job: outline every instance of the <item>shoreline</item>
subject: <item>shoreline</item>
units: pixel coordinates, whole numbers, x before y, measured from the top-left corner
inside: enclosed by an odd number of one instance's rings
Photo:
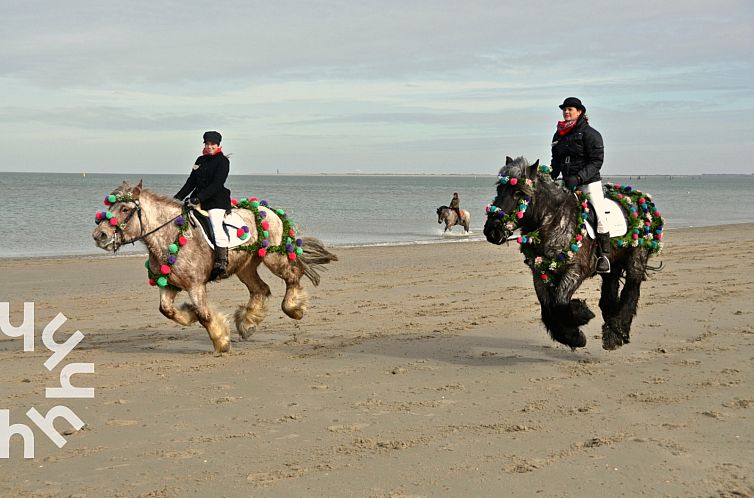
[[[326,244],[326,246],[335,250],[370,248],[424,246],[451,244],[462,244],[487,243],[480,231],[476,238],[458,235],[452,238],[442,239],[431,239],[424,241],[402,242],[383,242],[363,244]],[[144,252],[113,254],[102,251],[82,254],[58,255],[18,256],[0,256],[0,264],[7,262],[11,263],[31,260],[38,261],[92,259],[97,260],[105,258],[127,258],[144,257],[148,254],[145,246]],[[750,222],[735,223],[720,225],[711,225],[684,227],[666,227],[664,231],[673,233],[697,230],[706,230],[724,227],[738,227],[744,229],[754,227],[754,221]]]

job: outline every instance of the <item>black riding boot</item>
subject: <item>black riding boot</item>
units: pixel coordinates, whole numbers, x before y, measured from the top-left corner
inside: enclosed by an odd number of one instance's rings
[[[610,237],[609,233],[597,233],[597,264],[596,269],[597,273],[610,273],[611,269],[610,266],[610,262],[608,258],[611,250]]]
[[[214,263],[210,277],[210,280],[225,278],[228,276],[226,273],[228,261],[228,249],[225,247],[219,247],[215,246],[214,257],[215,255]]]

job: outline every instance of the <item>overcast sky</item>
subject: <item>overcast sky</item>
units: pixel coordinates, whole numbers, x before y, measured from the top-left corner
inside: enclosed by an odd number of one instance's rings
[[[3,0],[0,21],[0,141],[3,151],[0,171],[187,173],[200,151],[202,131],[214,128],[224,134],[223,149],[231,155],[231,174],[348,172],[495,173],[507,155],[550,161],[549,145],[564,97],[579,96],[588,109],[591,124],[602,133],[606,146],[605,174],[696,173],[754,173],[754,0],[610,0],[374,1],[159,1]]]

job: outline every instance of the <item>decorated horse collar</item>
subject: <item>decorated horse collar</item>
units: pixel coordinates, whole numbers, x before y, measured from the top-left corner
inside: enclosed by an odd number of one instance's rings
[[[525,177],[521,178],[504,175],[498,175],[498,184],[516,186],[526,195],[520,202],[517,210],[511,213],[507,214],[493,204],[486,206],[486,212],[488,216],[495,216],[501,219],[501,220],[511,232],[518,227],[531,201],[534,194],[535,188],[534,180]],[[538,170],[543,173],[550,174],[551,168],[546,165],[540,165]]]

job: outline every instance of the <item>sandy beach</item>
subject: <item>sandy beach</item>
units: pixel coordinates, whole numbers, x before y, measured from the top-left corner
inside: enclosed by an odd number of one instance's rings
[[[11,438],[9,459],[0,459],[0,495],[10,497],[257,497],[276,496],[411,497],[508,496],[754,496],[754,319],[752,315],[754,224],[667,231],[664,254],[652,260],[665,266],[644,284],[630,344],[610,353],[601,349],[598,299],[599,279],[592,279],[577,292],[598,315],[584,330],[590,342],[576,352],[552,342],[542,326],[530,274],[515,243],[501,248],[484,242],[336,249],[340,261],[330,265],[317,289],[308,284],[311,305],[303,320],[295,323],[281,312],[282,286],[277,278],[261,273],[272,288],[268,317],[250,341],[234,340],[231,354],[215,356],[206,333],[199,325],[180,327],[158,313],[158,291],[147,286],[142,257],[89,257],[58,259],[0,260],[0,302],[10,302],[12,325],[21,323],[24,301],[35,302],[36,350],[24,353],[22,340],[0,334],[1,408],[9,410],[11,423],[30,425],[35,436],[35,458],[24,460],[21,436]],[[51,372],[42,365],[51,354],[42,343],[42,330],[60,312],[68,319],[55,336],[58,343],[79,329],[86,338]],[[42,414],[63,403],[87,424],[76,432],[62,418],[55,424],[68,443],[59,449],[25,414],[33,406]],[[94,363],[95,373],[73,375],[72,384],[96,389],[94,398],[45,399],[45,387],[57,387],[62,366],[72,362]],[[230,315],[247,298],[244,286],[235,277],[209,287],[214,306]]]

